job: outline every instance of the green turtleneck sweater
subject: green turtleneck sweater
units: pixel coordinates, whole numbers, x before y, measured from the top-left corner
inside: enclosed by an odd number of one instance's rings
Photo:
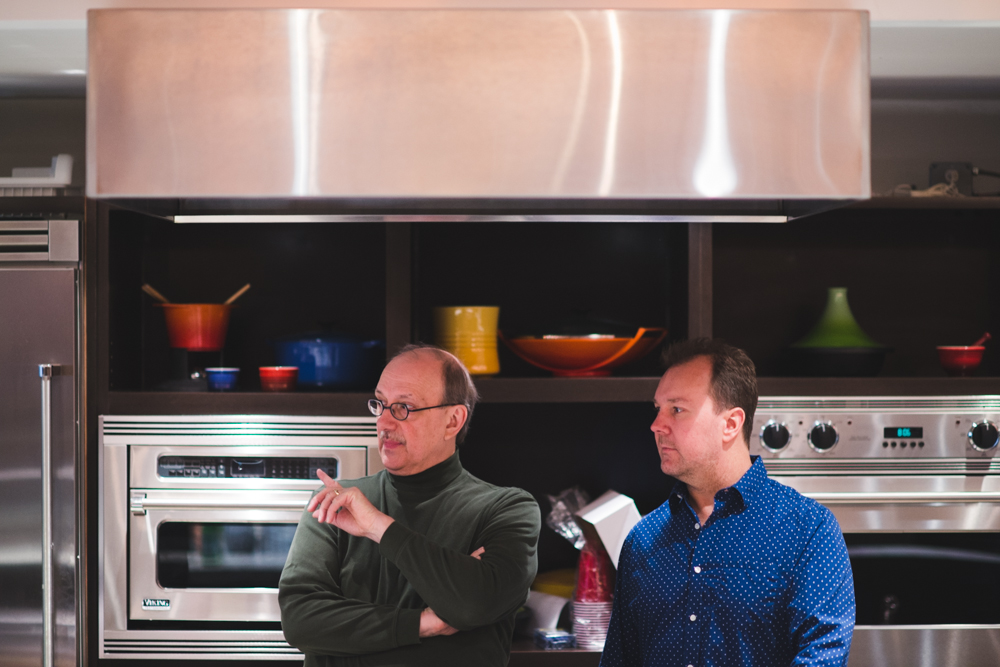
[[[540,528],[540,511],[533,497],[522,489],[498,487],[481,481],[463,469],[457,453],[445,461],[413,476],[395,476],[386,471],[341,484],[358,487],[380,511],[395,519],[378,543],[317,522],[308,511],[302,514],[278,588],[285,640],[306,654],[305,667],[416,665],[507,665],[515,612],[524,601],[537,569],[536,547]],[[428,606],[444,621],[460,631],[453,635],[419,639],[419,612]],[[480,561],[469,556],[478,547],[486,547]]]

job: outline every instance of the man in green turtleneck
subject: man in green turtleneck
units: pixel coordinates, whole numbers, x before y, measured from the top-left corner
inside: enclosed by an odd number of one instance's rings
[[[431,346],[408,346],[386,365],[369,406],[377,418],[379,454],[386,470],[365,478],[338,483],[320,472],[324,486],[310,501],[300,521],[279,585],[282,626],[287,641],[305,653],[305,667],[416,665],[504,665],[508,662],[515,612],[524,601],[537,569],[536,547],[540,528],[540,509],[531,495],[521,489],[497,487],[475,478],[462,468],[457,450],[467,430],[478,394],[467,371],[453,355]]]

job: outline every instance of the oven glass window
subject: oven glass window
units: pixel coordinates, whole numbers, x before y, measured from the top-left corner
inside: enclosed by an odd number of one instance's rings
[[[157,528],[157,579],[161,586],[168,588],[276,588],[296,530],[296,524],[164,522]]]
[[[845,534],[854,577],[858,625],[971,624],[1000,624],[1000,533],[968,533]]]

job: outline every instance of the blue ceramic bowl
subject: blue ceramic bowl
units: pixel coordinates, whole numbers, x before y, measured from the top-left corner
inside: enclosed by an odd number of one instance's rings
[[[352,389],[372,389],[376,384],[384,362],[385,346],[382,340],[362,340],[347,335],[327,334],[318,334],[284,339],[275,343],[277,361],[279,365],[295,366],[299,367],[298,384],[306,387],[337,390]]]
[[[231,367],[213,367],[205,369],[209,391],[231,391],[235,389],[239,372],[239,368]]]

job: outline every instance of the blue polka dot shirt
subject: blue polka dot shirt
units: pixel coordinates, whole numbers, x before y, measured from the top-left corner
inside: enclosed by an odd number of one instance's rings
[[[846,665],[855,621],[855,600],[851,566],[840,528],[829,509],[768,477],[761,458],[754,456],[752,466],[737,484],[716,493],[713,513],[703,526],[689,504],[683,483],[677,482],[667,502],[639,522],[630,533],[620,554],[613,612],[601,667],[636,666],[720,667],[725,666]]]

